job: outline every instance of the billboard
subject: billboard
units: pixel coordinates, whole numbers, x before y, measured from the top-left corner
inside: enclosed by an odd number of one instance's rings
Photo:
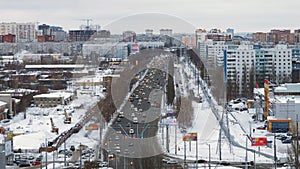
[[[266,146],[267,144],[267,138],[265,137],[261,137],[259,138],[252,138],[251,143],[252,141],[252,146]]]
[[[96,124],[92,124],[87,126],[86,125],[85,130],[98,130],[99,128],[100,127]]]
[[[187,134],[183,136],[183,141],[197,141],[197,133],[187,133]]]
[[[132,43],[131,46],[131,52],[134,53],[139,51],[139,45],[136,43]]]

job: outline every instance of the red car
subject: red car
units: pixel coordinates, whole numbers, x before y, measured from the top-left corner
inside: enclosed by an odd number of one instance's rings
[[[39,165],[41,165],[41,161],[33,161],[31,164],[34,166]]]
[[[260,126],[255,129],[264,130],[267,128],[264,126]]]

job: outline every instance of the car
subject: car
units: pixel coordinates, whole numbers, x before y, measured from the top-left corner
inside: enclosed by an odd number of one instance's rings
[[[285,136],[281,136],[283,137],[277,138],[282,141],[287,139],[289,137]]]
[[[101,167],[108,167],[108,162],[107,161],[103,161],[98,165]]]
[[[31,165],[36,166],[37,165],[41,165],[41,161],[33,161],[31,164]]]
[[[119,140],[120,139],[119,136],[115,136],[115,140]]]
[[[108,158],[114,158],[114,154],[110,154],[109,153]]]
[[[166,163],[171,159],[169,158],[164,158],[163,157],[162,162]]]
[[[194,161],[195,164],[196,162],[199,163],[207,163],[207,161],[203,159],[199,159],[198,161]]]
[[[118,117],[123,118],[124,117],[124,113],[123,112],[119,112],[119,113]]]
[[[121,118],[118,117],[117,120],[117,122],[121,122]]]
[[[134,129],[131,128],[129,131],[130,134],[134,134]]]
[[[21,160],[19,164],[19,167],[30,167],[31,165],[29,160]]]
[[[133,117],[133,123],[136,124],[138,123],[138,118],[137,117]]]
[[[264,126],[260,126],[255,129],[261,130],[265,130],[267,128]]]
[[[178,162],[178,161],[174,159],[169,159],[171,160],[167,161],[167,164],[177,164]]]
[[[292,143],[292,140],[290,139],[284,139],[286,140],[282,140],[283,145],[284,144],[287,144]]]

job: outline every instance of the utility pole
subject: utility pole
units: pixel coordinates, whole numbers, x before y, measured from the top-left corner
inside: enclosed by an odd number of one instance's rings
[[[47,156],[48,148],[48,144],[47,137],[45,141],[46,147],[46,155],[45,153],[46,159],[46,169],[48,169],[47,165],[48,167]]]
[[[277,169],[277,161],[276,150],[277,152],[276,147],[276,133],[274,133],[274,169]]]
[[[79,146],[80,154],[80,165],[79,163],[80,169],[82,168],[82,149],[81,142]]]
[[[64,166],[66,166],[66,140],[64,143]]]
[[[166,147],[168,153],[169,151],[169,126],[170,125],[166,124]]]
[[[247,165],[248,161],[248,147],[247,138],[247,134],[245,138],[246,138],[245,142],[246,140],[246,150],[245,163],[245,168],[248,169],[248,163]]]
[[[221,145],[221,131],[222,133],[221,125],[220,126],[219,135],[218,142],[219,156],[219,160],[222,160],[222,156]],[[221,124],[221,122],[219,123]]]
[[[175,155],[177,155],[177,125],[175,125]]]
[[[99,136],[100,134],[99,138],[100,136],[99,141],[99,158],[101,161],[102,147],[102,131],[101,131],[103,127],[102,125],[101,127],[102,121],[102,115],[99,116],[101,116],[99,126]]]
[[[208,144],[209,148],[209,169],[211,169],[211,153],[210,144]]]
[[[299,154],[299,141],[298,136],[299,138],[298,125],[298,113],[296,116],[296,145],[295,160],[296,164],[295,165],[297,169],[300,167],[298,167],[299,165],[299,156],[298,158]]]

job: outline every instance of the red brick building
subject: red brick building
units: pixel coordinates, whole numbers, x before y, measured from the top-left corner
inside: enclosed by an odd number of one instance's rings
[[[16,41],[16,36],[12,34],[9,34],[5,35],[1,35],[1,42],[4,43],[4,42],[9,43],[15,43]]]

